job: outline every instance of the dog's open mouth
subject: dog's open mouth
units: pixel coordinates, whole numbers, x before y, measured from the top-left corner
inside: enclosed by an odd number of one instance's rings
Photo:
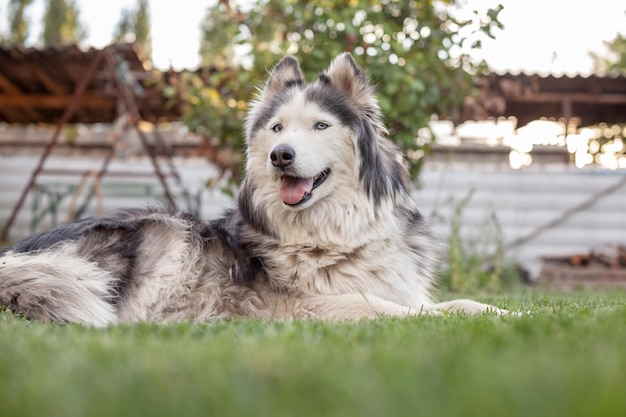
[[[321,185],[328,177],[330,173],[330,169],[328,168],[313,177],[305,178],[294,177],[286,175],[282,176],[282,184],[280,190],[281,197],[284,203],[291,206],[296,206],[309,200],[312,195],[312,191]]]

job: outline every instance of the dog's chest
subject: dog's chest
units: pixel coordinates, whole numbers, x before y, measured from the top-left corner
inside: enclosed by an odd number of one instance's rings
[[[324,271],[332,271],[339,273],[342,267],[355,260],[353,252],[349,252],[337,248],[321,247],[317,245],[295,245],[293,246],[282,246],[273,250],[265,257],[267,266],[274,271],[274,275],[278,275],[283,280],[287,280],[292,282],[303,279],[311,280]]]
[[[422,288],[412,254],[404,248],[399,248],[391,242],[385,240],[344,251],[339,248],[312,246],[301,246],[280,250],[280,255],[273,257],[271,278],[316,294],[336,295],[350,293],[370,294],[407,305],[418,301],[412,298],[416,296],[421,299]]]

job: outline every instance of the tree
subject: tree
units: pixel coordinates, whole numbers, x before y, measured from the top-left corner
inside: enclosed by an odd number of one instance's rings
[[[44,23],[42,39],[44,46],[79,43],[86,38],[86,32],[79,20],[79,11],[74,0],[48,0],[46,10],[44,16]]]
[[[23,46],[29,34],[29,23],[25,16],[25,10],[32,2],[32,0],[11,0],[9,4],[9,25],[10,33],[8,39],[9,42]]]
[[[124,8],[121,12],[121,16],[119,21],[115,29],[113,37],[113,42],[135,42],[135,36],[133,27],[134,25],[134,16],[133,12],[129,9]]]
[[[333,57],[344,51],[352,52],[358,62],[365,66],[379,89],[378,98],[391,135],[406,153],[413,175],[418,172],[427,142],[416,140],[418,129],[426,127],[433,114],[452,119],[458,116],[461,102],[474,90],[473,75],[483,68],[483,64],[473,62],[469,57],[469,51],[480,47],[481,36],[493,36],[493,28],[502,28],[497,16],[502,6],[462,21],[452,15],[454,0],[435,2],[431,0],[324,0],[320,1],[270,0],[253,3],[248,10],[236,9],[226,0],[221,0],[217,5],[209,9],[203,27],[203,49],[201,56],[205,65],[214,65],[216,70],[202,80],[191,83],[194,88],[186,90],[189,105],[185,120],[192,130],[208,132],[215,146],[236,149],[241,147],[241,121],[246,109],[245,103],[252,97],[253,86],[266,78],[268,70],[286,54],[297,55],[305,74],[316,74],[327,67]],[[240,56],[239,68],[229,73],[221,69],[237,64],[235,56]],[[224,55],[229,59],[213,60]]]
[[[626,36],[618,33],[613,40],[604,42],[609,51],[608,55],[604,55],[593,53],[589,53],[594,62],[594,73],[601,74],[622,74],[626,75]]]
[[[148,0],[139,0],[135,18],[135,30],[136,42],[140,43],[147,54],[151,57],[152,49],[152,42],[150,28],[150,19],[148,5]]]
[[[235,45],[239,41],[238,37],[240,29],[239,24],[243,18],[242,14],[236,12],[231,9],[227,1],[220,1],[213,7],[208,10],[201,24],[202,31],[200,48],[199,52],[202,66],[209,66],[222,69],[236,67],[235,54]]]
[[[137,5],[135,10],[123,9],[121,18],[117,25],[113,38],[114,42],[132,42],[139,43],[147,56],[151,56],[152,52],[152,42],[150,30],[150,25],[149,8],[147,0],[138,0]]]
[[[590,156],[588,160],[580,163],[583,164],[597,163],[605,168],[614,169],[623,168],[626,161],[626,150],[623,146],[626,135],[626,125],[622,124],[615,124],[610,126],[605,123],[600,124],[580,129],[579,133],[583,131],[592,132],[590,140],[585,152],[581,152],[585,159]],[[618,33],[614,39],[608,42],[604,42],[608,49],[608,55],[601,54],[589,53],[593,60],[593,69],[594,73],[602,76],[609,75],[617,75],[626,76],[626,35]]]

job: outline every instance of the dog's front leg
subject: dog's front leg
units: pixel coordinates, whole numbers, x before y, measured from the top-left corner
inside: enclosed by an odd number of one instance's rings
[[[517,313],[513,313],[490,305],[481,303],[467,299],[459,299],[436,304],[428,309],[441,312],[460,313],[470,314],[472,315],[486,313],[493,313],[499,315],[507,315],[512,314],[517,315]]]
[[[520,315],[515,313],[489,305],[466,299],[461,299],[424,306],[420,308],[403,306],[368,294],[345,294],[343,295],[313,295],[305,297],[300,304],[297,315],[307,317],[313,317],[325,319],[347,319],[374,318],[384,316],[404,317],[420,315],[440,315],[444,313],[461,313],[473,315],[488,313],[499,315]]]
[[[374,318],[388,316],[402,317],[413,316],[423,314],[441,314],[436,311],[427,311],[417,308],[406,307],[383,299],[378,297],[366,294],[343,294],[341,295],[307,295],[298,300],[295,315],[301,317],[326,319],[345,320],[367,318]]]

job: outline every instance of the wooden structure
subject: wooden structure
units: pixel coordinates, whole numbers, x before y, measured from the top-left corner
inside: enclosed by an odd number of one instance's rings
[[[561,76],[518,73],[514,74],[508,73],[502,74],[490,73],[479,78],[480,95],[476,98],[469,98],[464,106],[462,120],[483,120],[489,117],[512,116],[518,118],[518,126],[522,126],[533,120],[544,118],[562,119],[567,122],[574,120],[578,126],[588,126],[600,123],[626,123],[626,76],[601,77],[595,75],[570,77],[565,75]]]
[[[75,46],[42,49],[0,46],[0,121],[15,124],[52,124],[57,125],[39,161],[0,234],[0,241],[5,239],[29,192],[35,184],[38,177],[46,174],[87,176],[94,174],[97,180],[104,175],[113,175],[107,169],[115,151],[115,146],[129,126],[134,128],[152,162],[153,174],[157,176],[164,190],[164,194],[171,205],[175,203],[165,178],[166,174],[157,160],[155,149],[160,148],[167,156],[167,147],[157,130],[153,130],[152,141],[139,126],[140,121],[157,122],[180,118],[180,108],[169,106],[140,51],[134,45],[121,44],[84,51]],[[95,173],[68,169],[45,170],[45,161],[58,143],[62,130],[67,123],[114,123],[116,129],[113,133],[111,147],[100,168]],[[169,175],[180,181],[178,173],[168,157]],[[129,172],[117,172],[116,175],[129,176],[138,174]]]
[[[542,284],[561,289],[590,288],[607,287],[626,288],[626,247],[615,245],[606,245],[587,253],[580,253],[567,256],[543,256],[543,263],[539,280]]]
[[[93,49],[83,50],[74,45],[37,49],[0,45],[0,122],[15,124],[57,124],[74,100],[76,108],[68,118],[67,123],[112,123],[119,115],[119,89],[108,67],[101,60],[95,66],[91,77],[85,84],[83,93],[76,99],[76,90],[90,66],[99,56],[104,54],[103,50]],[[168,99],[164,97],[158,84],[160,76],[152,72],[151,66],[136,44],[116,44],[105,48],[107,54],[112,55],[121,65],[117,70],[128,83],[132,77],[133,89],[142,91],[134,91],[137,109],[142,119],[152,122],[167,120],[177,120],[181,114],[180,107],[168,105]]]

